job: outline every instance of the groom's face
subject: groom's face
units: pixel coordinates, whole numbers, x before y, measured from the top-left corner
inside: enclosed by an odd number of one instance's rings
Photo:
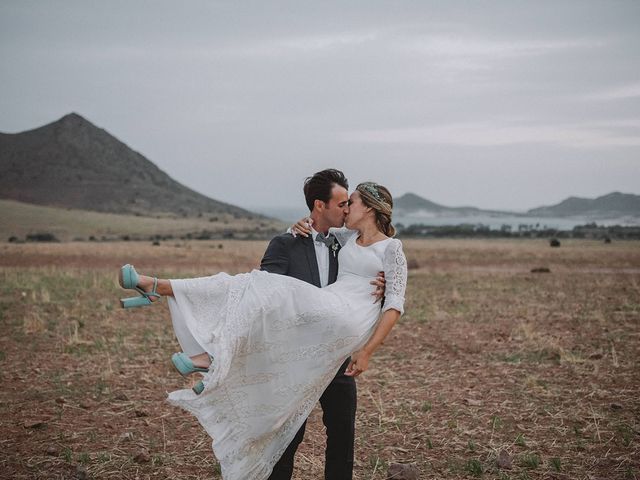
[[[328,203],[324,204],[325,208],[323,210],[323,216],[326,222],[332,227],[342,227],[346,216],[349,212],[349,200],[348,191],[343,187],[337,184],[335,184],[332,190],[332,195]]]

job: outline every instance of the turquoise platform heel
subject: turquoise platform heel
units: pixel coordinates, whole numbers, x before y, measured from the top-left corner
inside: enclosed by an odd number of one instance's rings
[[[178,353],[174,353],[171,358],[172,363],[178,372],[184,377],[193,373],[204,373],[208,372],[210,367],[206,368],[200,367],[196,367],[190,357],[183,352]],[[204,381],[200,380],[191,388],[197,395],[201,394],[205,387]],[[213,361],[213,357],[209,356],[212,363]]]
[[[152,292],[146,292],[139,287],[138,288],[139,276],[134,267],[129,264],[125,264],[121,269],[119,275],[119,283],[122,288],[137,290],[140,294],[140,296],[121,299],[120,301],[122,308],[132,308],[150,305],[153,303],[150,297],[161,298],[161,295],[157,293],[157,278],[154,277],[154,282]]]
[[[183,377],[185,377],[190,374],[198,372],[204,373],[208,371],[208,368],[196,367],[193,363],[189,356],[182,352],[180,353],[174,353],[171,358],[171,360],[174,366]]]
[[[204,382],[202,381],[198,381],[192,388],[192,390],[198,395],[200,395],[204,389],[205,387]]]

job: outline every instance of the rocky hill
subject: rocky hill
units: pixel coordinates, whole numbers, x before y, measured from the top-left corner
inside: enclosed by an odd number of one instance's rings
[[[569,217],[577,216],[594,218],[621,217],[625,216],[640,217],[640,195],[628,194],[618,192],[614,192],[594,199],[574,197],[570,197],[563,201],[555,205],[536,208],[532,209],[527,212],[530,215],[540,216]]]
[[[187,217],[224,215],[239,218],[259,218],[260,216],[235,206],[214,200],[196,192],[175,181],[153,163],[104,130],[97,127],[78,114],[71,113],[54,122],[36,129],[14,134],[0,133],[0,198],[36,204],[113,213],[152,216]]]
[[[491,215],[512,215],[511,213],[491,210],[484,210],[474,207],[449,207],[438,204],[412,193],[408,193],[399,197],[394,200],[394,214],[400,215],[415,214],[449,215],[462,216]]]
[[[394,200],[394,213],[398,215],[414,215],[418,214],[436,216],[477,216],[484,215],[495,216],[550,217],[558,218],[567,217],[578,217],[596,220],[606,218],[629,217],[640,217],[640,195],[628,194],[614,192],[594,199],[570,197],[558,204],[531,209],[525,213],[491,210],[484,210],[474,207],[449,207],[438,204],[412,193],[408,193]]]

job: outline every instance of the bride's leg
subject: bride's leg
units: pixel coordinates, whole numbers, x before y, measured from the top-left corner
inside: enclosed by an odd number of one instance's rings
[[[156,292],[163,296],[174,296],[173,290],[170,281],[166,279],[158,279],[157,282]],[[148,276],[144,275],[139,275],[139,287],[143,289],[146,292],[151,292],[153,289],[154,281],[153,277]]]
[[[182,350],[190,359],[195,367],[204,368],[209,368],[211,363],[210,356],[193,336],[187,326],[186,321],[182,313],[175,303],[175,299],[169,298],[169,306],[174,332]]]
[[[211,359],[208,353],[204,352],[194,356],[190,356],[191,361],[193,362],[194,366],[201,368],[209,368],[211,364]]]

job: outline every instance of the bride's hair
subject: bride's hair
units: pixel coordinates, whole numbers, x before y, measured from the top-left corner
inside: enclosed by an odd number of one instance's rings
[[[391,194],[387,188],[374,182],[362,182],[355,188],[359,193],[364,205],[373,209],[375,213],[375,218],[378,229],[388,237],[394,236],[396,232],[391,222],[392,217],[393,201]]]

